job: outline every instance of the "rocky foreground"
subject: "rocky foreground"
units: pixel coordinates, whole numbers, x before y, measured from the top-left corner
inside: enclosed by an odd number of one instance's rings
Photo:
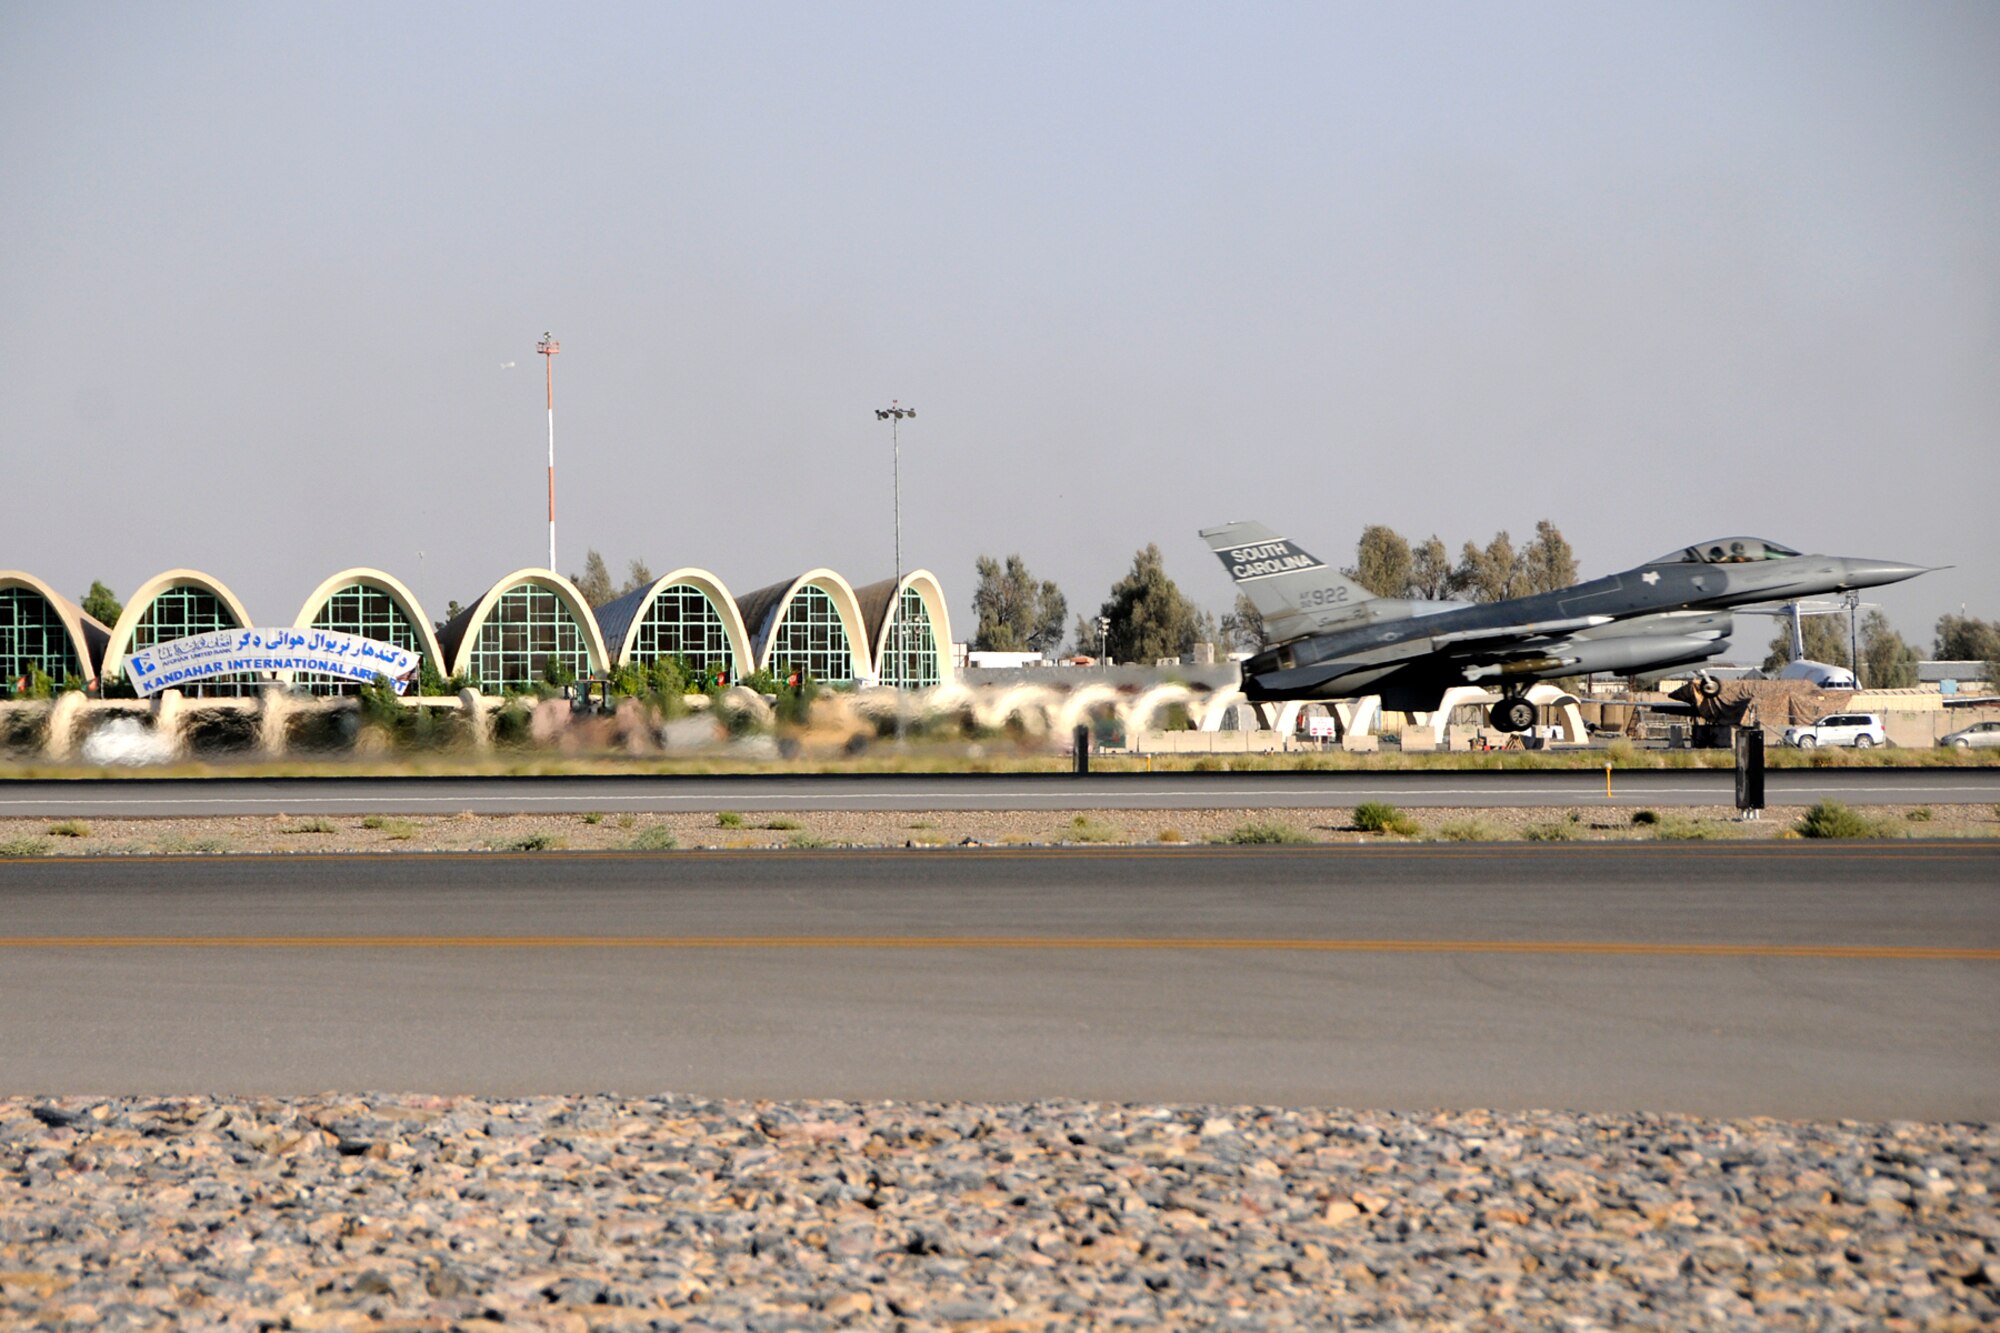
[[[2000,1323],[2000,1126],[1712,1121],[1678,1116],[1362,1112],[1044,1102],[1030,1105],[774,1103],[599,1096],[534,1098],[328,1097],[308,1099],[0,1100],[0,1326],[432,1329],[504,1325],[583,1329],[1518,1327],[1971,1329]]]

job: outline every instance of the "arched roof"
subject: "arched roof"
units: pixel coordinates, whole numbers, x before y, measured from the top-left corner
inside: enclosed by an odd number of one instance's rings
[[[410,621],[417,632],[419,648],[441,673],[444,668],[444,659],[437,635],[431,622],[411,590],[386,572],[368,567],[354,567],[335,574],[323,581],[306,599],[294,621],[294,628],[308,628],[334,592],[357,583],[370,587],[386,595]]]
[[[905,574],[900,582],[886,579],[855,591],[866,622],[873,661],[881,662],[887,650],[891,609],[899,603],[902,590],[909,587],[919,594],[929,621],[940,670],[940,683],[953,680],[952,643],[946,599],[936,578],[927,570],[919,569]]]
[[[870,643],[866,623],[853,588],[839,573],[822,567],[807,572],[787,582],[770,585],[745,595],[737,602],[742,621],[746,625],[758,670],[770,668],[776,629],[801,589],[812,585],[827,594],[839,615],[848,638],[857,677],[873,675]]]
[[[236,620],[238,627],[249,628],[254,624],[242,603],[226,585],[200,571],[189,569],[174,569],[160,573],[140,586],[125,603],[123,612],[110,633],[101,664],[100,677],[107,679],[119,674],[137,624],[161,593],[172,587],[194,587],[215,596]]]
[[[459,675],[468,669],[471,650],[496,602],[509,589],[526,584],[542,587],[555,595],[577,620],[584,634],[592,672],[602,672],[607,669],[608,657],[597,620],[577,589],[568,579],[550,570],[530,567],[517,570],[492,585],[478,602],[447,625],[438,639],[450,662],[448,674]]]
[[[40,579],[24,571],[0,570],[0,589],[24,588],[40,595],[53,607],[62,621],[72,649],[86,676],[95,678],[99,671],[98,665],[110,636],[110,629],[84,612]]]
[[[718,577],[704,569],[683,566],[594,610],[594,614],[614,666],[626,665],[639,628],[663,590],[682,583],[701,591],[716,609],[723,622],[733,659],[739,671],[749,670],[754,659],[746,625],[736,602]]]

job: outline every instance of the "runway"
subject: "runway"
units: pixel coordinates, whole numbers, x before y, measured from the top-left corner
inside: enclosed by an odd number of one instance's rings
[[[0,1093],[302,1093],[335,1088],[514,1094],[586,1090],[790,1097],[1168,1100],[1399,1107],[1542,1107],[1815,1117],[1993,1119],[2000,1103],[2000,844],[1924,842],[1823,847],[1800,844],[1242,848],[95,859],[0,863]]]
[[[1431,807],[1730,805],[1735,781],[1731,771],[1638,769],[1613,773],[1609,796],[1603,771],[1305,772],[1062,774],[814,775],[112,779],[0,782],[0,817],[88,818],[265,814],[366,814],[651,812],[736,810],[830,810],[1291,809],[1345,806],[1368,800]],[[1956,804],[2000,802],[2000,768],[1842,769],[1769,770],[1766,797],[1773,806],[1834,799],[1856,804]]]

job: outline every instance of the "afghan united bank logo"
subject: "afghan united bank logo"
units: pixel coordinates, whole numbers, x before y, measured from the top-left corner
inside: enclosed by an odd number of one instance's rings
[[[1239,581],[1322,567],[1321,562],[1285,539],[1280,539],[1234,548],[1227,552],[1227,560],[1233,577]]]

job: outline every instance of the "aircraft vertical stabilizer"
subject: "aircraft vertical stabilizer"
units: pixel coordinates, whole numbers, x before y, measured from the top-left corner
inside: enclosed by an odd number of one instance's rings
[[[1246,520],[1200,532],[1238,586],[1263,617],[1270,641],[1284,642],[1367,616],[1361,606],[1375,598],[1370,592],[1262,524]]]

